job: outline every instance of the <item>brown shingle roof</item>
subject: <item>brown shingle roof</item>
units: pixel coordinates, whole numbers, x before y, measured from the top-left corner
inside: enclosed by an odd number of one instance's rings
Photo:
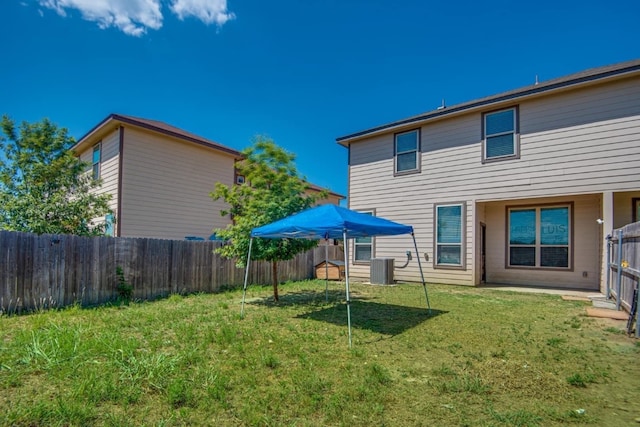
[[[78,140],[78,142],[74,148],[78,146],[89,136],[110,122],[114,121],[132,125],[150,130],[202,145],[217,149],[230,154],[239,159],[243,156],[240,152],[231,148],[210,140],[176,127],[160,121],[146,119],[132,116],[117,114],[111,114],[103,120]]]
[[[440,109],[431,111],[344,136],[336,138],[337,142],[344,145],[346,140],[357,138],[388,129],[436,118],[467,110],[521,97],[528,96],[566,87],[628,73],[640,71],[640,59],[629,61],[601,67],[593,68],[562,77],[523,87],[513,90]]]
[[[231,154],[238,160],[243,159],[243,154],[239,151],[233,149],[171,125],[160,121],[152,120],[133,116],[118,114],[111,114],[80,138],[72,149],[75,149],[83,143],[85,139],[96,132],[109,123],[113,121],[132,125],[150,130],[209,147]],[[330,195],[345,199],[345,196],[334,192],[311,183],[308,183],[311,189],[318,192],[327,190]]]
[[[329,195],[337,197],[341,199],[347,198],[343,195],[335,192],[327,188],[324,188],[320,186],[313,184],[307,181],[306,183],[308,184],[311,190],[319,192],[323,191],[327,191]]]

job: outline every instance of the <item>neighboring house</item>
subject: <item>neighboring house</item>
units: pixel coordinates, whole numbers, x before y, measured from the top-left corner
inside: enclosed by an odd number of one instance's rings
[[[243,177],[236,175],[235,162],[243,158],[240,152],[162,122],[115,114],[111,114],[82,137],[73,148],[82,160],[92,164],[92,174],[104,182],[98,192],[112,194],[111,206],[116,218],[107,217],[106,221],[113,224],[110,231],[113,236],[183,239],[190,235],[208,239],[214,228],[225,228],[230,221],[228,217],[221,217],[220,212],[227,205],[222,201],[213,201],[209,196],[217,181],[228,185],[242,181]],[[342,196],[330,191],[328,202],[338,204]],[[311,191],[322,191],[319,187],[313,185]]]
[[[606,236],[615,228],[640,220],[640,59],[594,69],[450,107],[443,108],[338,138],[337,142],[349,149],[349,207],[413,226],[427,281],[450,284],[475,285],[488,283],[602,290],[606,249]],[[406,238],[357,239],[351,254],[350,272],[354,277],[369,278],[369,258],[394,257],[397,264],[406,261]],[[395,269],[395,280],[419,281],[418,267],[415,257],[406,269]]]

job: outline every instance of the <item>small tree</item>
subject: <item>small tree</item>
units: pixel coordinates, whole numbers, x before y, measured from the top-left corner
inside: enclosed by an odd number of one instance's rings
[[[245,267],[250,238],[250,233],[252,229],[283,218],[312,206],[320,199],[326,198],[326,191],[312,196],[307,193],[309,186],[304,179],[299,176],[294,162],[296,156],[279,147],[270,139],[258,136],[252,146],[243,151],[245,159],[237,163],[236,167],[239,174],[245,177],[244,184],[228,186],[218,182],[210,195],[215,200],[222,199],[229,205],[229,209],[221,211],[222,216],[230,216],[233,222],[224,229],[215,230],[217,235],[230,242],[215,250],[222,256],[235,259],[238,267]],[[272,281],[275,301],[278,301],[278,261],[289,260],[298,254],[316,246],[318,242],[302,239],[264,239],[258,238],[253,241],[252,259],[269,261],[272,265]]]
[[[109,195],[98,195],[90,192],[101,185],[86,170],[88,165],[82,162],[69,150],[75,143],[74,139],[68,135],[66,128],[59,128],[47,119],[31,124],[23,121],[17,129],[13,120],[4,114],[0,123],[0,150],[4,151],[5,159],[0,158],[0,229],[25,232],[62,234],[97,235],[104,234],[106,224],[93,224],[92,219],[102,217],[111,212],[108,205]]]

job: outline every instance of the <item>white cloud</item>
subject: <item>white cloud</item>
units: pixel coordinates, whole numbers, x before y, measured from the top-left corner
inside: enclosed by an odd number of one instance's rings
[[[181,20],[187,17],[192,16],[208,24],[216,23],[220,27],[230,20],[234,19],[235,15],[227,10],[227,0],[172,0],[171,9]]]
[[[67,16],[67,10],[74,9],[80,11],[83,18],[89,21],[97,22],[98,26],[103,29],[114,27],[129,35],[136,36],[141,36],[146,33],[148,29],[156,30],[162,27],[163,19],[161,8],[161,0],[38,0],[40,5],[56,11],[60,16]],[[227,10],[227,0],[171,0],[170,9],[181,19],[192,16],[207,24],[223,25],[228,21],[234,19],[235,15]]]
[[[145,33],[148,28],[159,29],[162,25],[163,16],[160,10],[160,0],[39,0],[40,5],[55,10],[60,16],[66,16],[66,9],[75,9],[80,11],[84,19],[97,22],[100,28],[116,27],[128,35],[139,36]]]

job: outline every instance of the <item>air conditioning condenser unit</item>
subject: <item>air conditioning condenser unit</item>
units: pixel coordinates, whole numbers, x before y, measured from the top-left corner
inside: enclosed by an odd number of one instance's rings
[[[394,258],[372,258],[370,262],[370,282],[373,284],[394,284]]]

